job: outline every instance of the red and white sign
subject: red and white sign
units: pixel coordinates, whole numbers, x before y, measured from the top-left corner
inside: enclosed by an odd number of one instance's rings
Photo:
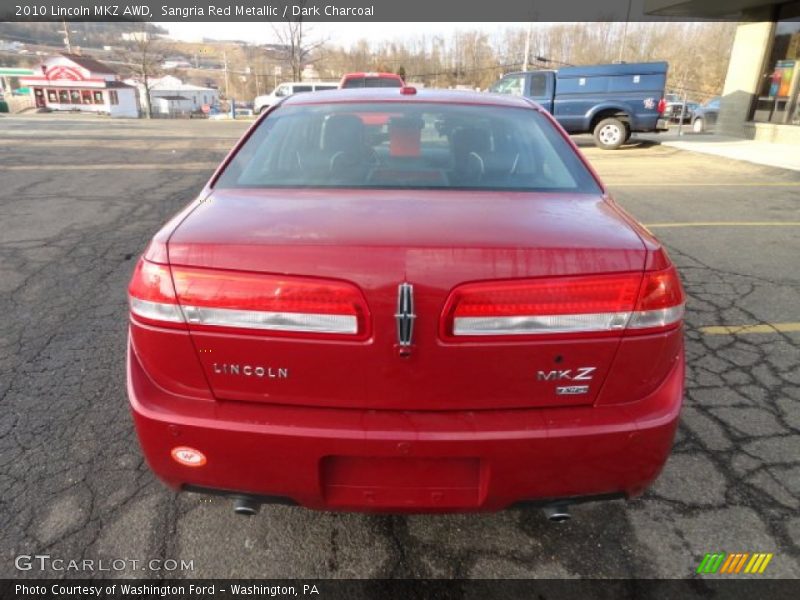
[[[203,453],[193,448],[185,446],[181,446],[171,449],[171,455],[174,460],[180,464],[191,467],[200,467],[206,465],[207,459]]]
[[[60,80],[83,81],[87,79],[77,68],[61,65],[57,65],[45,70],[45,77],[50,80]]]

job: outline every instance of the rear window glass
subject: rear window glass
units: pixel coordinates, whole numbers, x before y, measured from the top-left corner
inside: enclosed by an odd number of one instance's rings
[[[575,152],[544,116],[533,110],[519,108],[431,103],[376,102],[372,103],[338,103],[284,106],[278,108],[263,121],[231,161],[215,185],[222,188],[255,187],[416,188],[558,191],[598,193],[598,186]]]
[[[380,88],[384,87],[397,88],[403,87],[400,80],[395,78],[377,77],[356,77],[346,79],[342,87],[343,88]]]

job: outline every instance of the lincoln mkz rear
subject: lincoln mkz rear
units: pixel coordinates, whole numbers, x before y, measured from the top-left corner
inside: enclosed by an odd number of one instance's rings
[[[684,374],[683,334],[684,294],[675,269],[661,245],[615,203],[569,138],[546,113],[524,98],[404,89],[341,90],[290,97],[262,116],[224,162],[198,197],[156,234],[137,265],[129,289],[128,393],[141,445],[152,470],[174,488],[234,496],[245,514],[262,502],[284,502],[322,510],[412,512],[499,510],[519,503],[544,505],[558,519],[572,502],[638,496],[657,477],[670,452],[682,401]]]

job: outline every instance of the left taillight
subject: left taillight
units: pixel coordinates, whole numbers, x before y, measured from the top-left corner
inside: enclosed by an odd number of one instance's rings
[[[131,310],[134,315],[148,321],[158,321],[161,315],[165,315],[164,324],[169,325],[177,320],[192,329],[225,330],[248,330],[281,334],[333,335],[363,338],[368,336],[368,312],[365,299],[357,287],[342,281],[176,266],[169,267],[148,262],[143,259],[137,269],[130,287]]]
[[[658,103],[657,106],[657,110],[659,114],[663,114],[665,112],[667,103],[665,99],[666,98],[661,98]]]
[[[478,336],[604,335],[619,334],[627,330],[631,333],[643,333],[667,329],[678,325],[683,317],[684,296],[676,270],[672,267],[662,271],[550,278],[465,284],[454,289],[447,301],[443,315],[442,334],[444,338],[461,339]]]
[[[130,312],[138,319],[148,323],[173,327],[185,327],[183,315],[178,304],[169,268],[165,265],[152,262],[142,258],[137,264],[128,288]]]

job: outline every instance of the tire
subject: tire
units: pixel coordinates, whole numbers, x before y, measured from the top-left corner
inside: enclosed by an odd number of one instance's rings
[[[703,118],[699,117],[694,119],[692,123],[692,131],[695,133],[703,133],[705,130],[705,122]]]
[[[625,138],[623,143],[627,143],[630,140],[632,133],[631,129],[629,124],[625,123]]]
[[[628,128],[624,122],[616,118],[612,117],[601,120],[595,127],[593,134],[596,144],[599,148],[607,150],[617,149],[625,142]]]

